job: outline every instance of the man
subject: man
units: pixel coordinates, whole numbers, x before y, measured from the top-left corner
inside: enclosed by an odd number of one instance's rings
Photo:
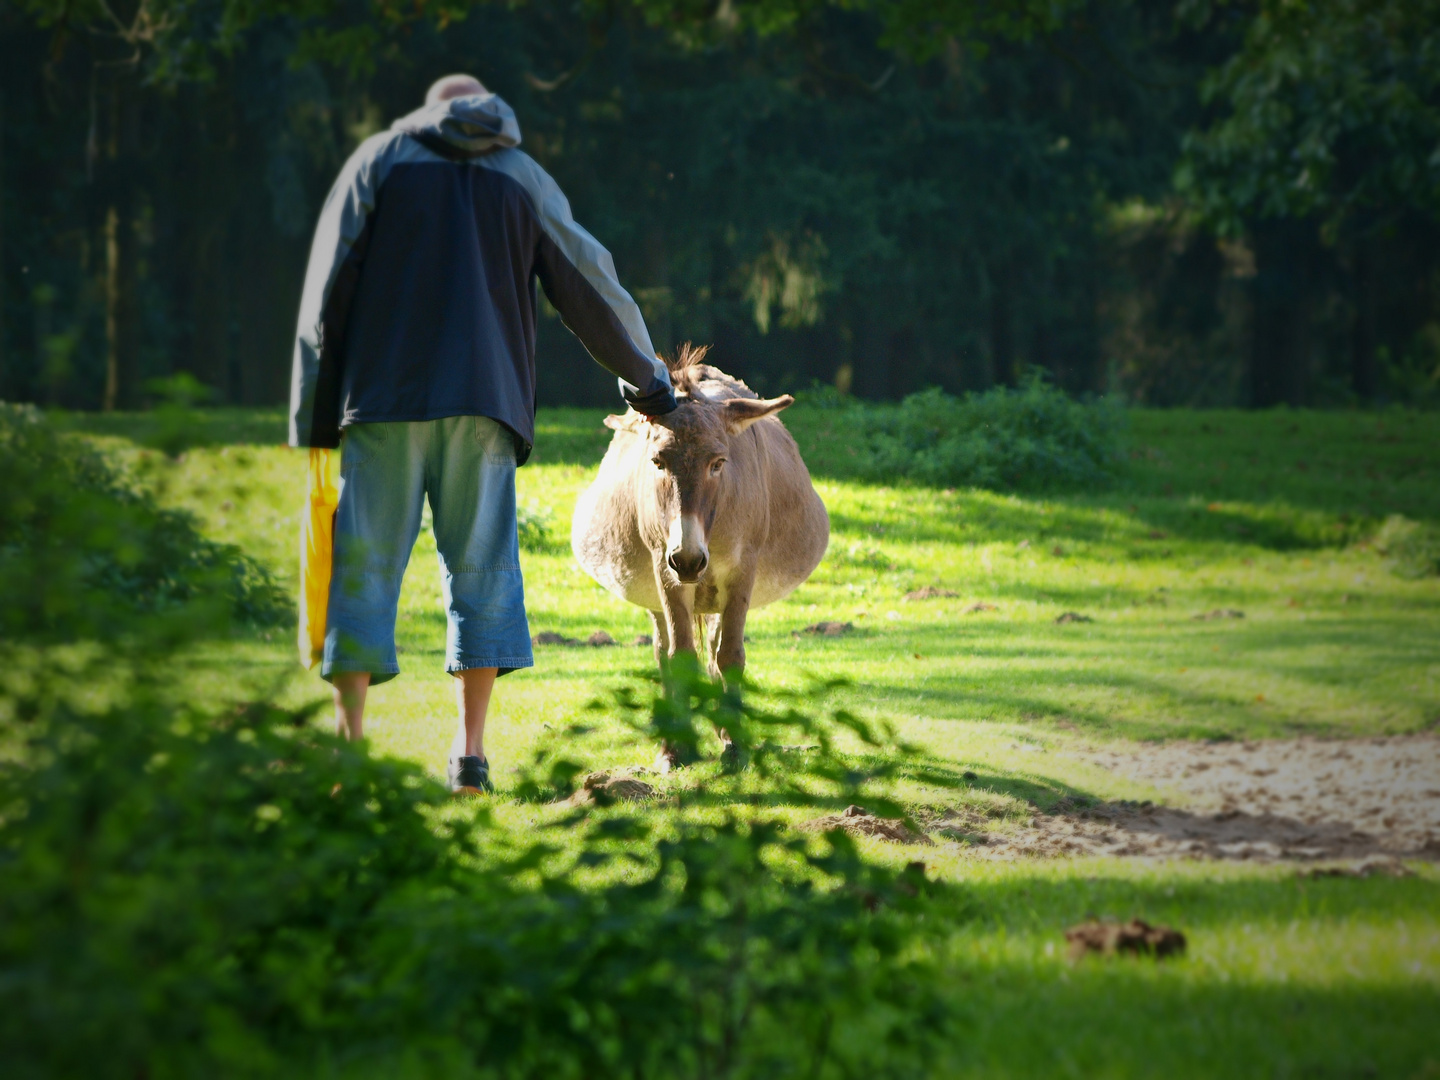
[[[514,470],[528,458],[534,437],[536,282],[595,359],[618,377],[625,401],[642,413],[659,416],[677,407],[665,364],[657,360],[639,309],[619,283],[609,253],[573,220],[568,203],[550,176],[518,148],[521,135],[513,110],[472,76],[455,75],[434,83],[423,107],[362,144],[344,166],[320,214],[301,304],[292,378],[290,444],[343,449],[322,676],[333,683],[338,733],[361,738],[366,690],[399,674],[393,633],[402,579],[429,495],[447,613],[447,671],[455,676],[460,729],[449,765],[453,791],[491,791],[483,740],[486,711],[496,676],[533,664],[518,558]]]

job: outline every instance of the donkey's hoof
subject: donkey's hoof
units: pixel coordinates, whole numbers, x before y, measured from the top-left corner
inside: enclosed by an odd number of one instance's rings
[[[747,756],[735,742],[726,740],[720,756],[721,765],[723,770],[728,773],[738,772],[746,764]]]

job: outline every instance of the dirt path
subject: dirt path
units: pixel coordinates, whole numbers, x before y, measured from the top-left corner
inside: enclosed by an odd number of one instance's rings
[[[1036,814],[1033,825],[1008,834],[965,832],[988,856],[1000,858],[1085,855],[1271,860],[1363,859],[1384,856],[1440,860],[1440,735],[1421,735],[1353,740],[1305,739],[1238,743],[1177,742],[1124,752],[1109,750],[1089,755],[1096,763],[1119,774],[1153,784],[1171,795],[1171,807],[1111,803],[1083,806],[1063,801],[1055,814]],[[954,832],[966,823],[957,821],[948,823]]]

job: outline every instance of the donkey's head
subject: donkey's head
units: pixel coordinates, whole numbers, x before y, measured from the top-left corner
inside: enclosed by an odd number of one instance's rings
[[[793,397],[785,395],[772,399],[736,398],[712,400],[699,391],[700,364],[708,350],[685,345],[676,360],[668,362],[680,407],[661,417],[645,417],[633,412],[605,418],[608,427],[632,432],[644,440],[649,461],[648,473],[639,479],[643,489],[652,490],[664,541],[665,565],[681,584],[697,583],[709,566],[709,539],[732,456],[753,451],[753,443],[735,438],[752,424],[793,404]],[[743,500],[745,491],[734,493]]]

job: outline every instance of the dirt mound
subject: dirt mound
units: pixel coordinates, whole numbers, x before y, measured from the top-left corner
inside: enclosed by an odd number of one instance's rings
[[[914,601],[943,598],[957,598],[960,594],[954,591],[928,585],[907,593],[902,597],[906,601]]]
[[[1081,623],[1089,623],[1094,621],[1091,617],[1072,611],[1063,613],[1054,620],[1058,624]]]
[[[900,843],[929,845],[932,841],[926,836],[912,830],[900,819],[881,818],[858,806],[852,804],[839,814],[828,815],[805,822],[799,827],[806,831],[823,832],[838,828],[856,836],[870,836]]]
[[[807,626],[801,631],[793,631],[792,634],[807,634],[828,637],[838,637],[855,630],[852,622],[822,621]]]
[[[636,768],[589,773],[583,780],[581,786],[564,804],[572,806],[582,806],[596,804],[603,806],[621,800],[636,801],[655,796],[656,790],[650,785],[634,777],[639,774],[646,774],[648,770]]]
[[[1186,939],[1183,933],[1166,926],[1152,926],[1140,919],[1132,919],[1126,923],[1091,921],[1066,929],[1065,936],[1070,945],[1069,952],[1072,960],[1077,960],[1092,952],[1108,955],[1127,953],[1139,955],[1152,955],[1158,958],[1183,955],[1186,947]]]
[[[1244,612],[1237,609],[1224,609],[1218,608],[1211,611],[1194,615],[1191,619],[1202,621],[1228,619],[1241,619],[1245,618]]]
[[[998,606],[982,602],[976,602],[964,608],[962,613],[966,614],[970,614],[993,611],[998,611]]]
[[[537,646],[592,647],[614,646],[618,643],[609,633],[603,630],[597,630],[584,640],[573,638],[551,631],[545,631],[535,634],[532,638],[532,644]]]

